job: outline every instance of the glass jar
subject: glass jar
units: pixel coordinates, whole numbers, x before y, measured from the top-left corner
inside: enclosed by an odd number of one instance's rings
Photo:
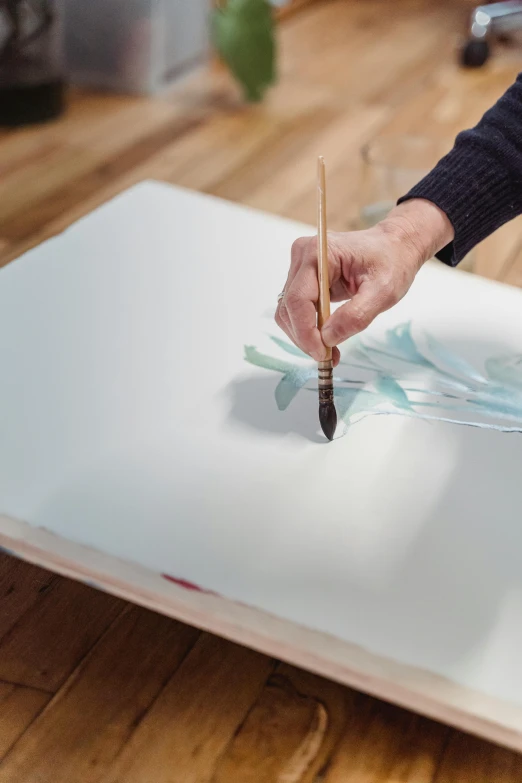
[[[362,178],[360,183],[358,228],[369,228],[383,219],[396,204],[398,199],[405,194],[424,177],[453,146],[454,139],[406,135],[400,136],[387,136],[383,135],[376,138],[362,148]],[[460,263],[459,268],[468,271],[473,271],[474,258],[473,251]]]

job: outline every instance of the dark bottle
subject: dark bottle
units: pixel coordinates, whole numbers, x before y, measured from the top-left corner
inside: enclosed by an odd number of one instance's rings
[[[65,87],[62,74],[61,27],[56,0],[0,0],[0,125],[12,127],[51,120],[63,113]]]

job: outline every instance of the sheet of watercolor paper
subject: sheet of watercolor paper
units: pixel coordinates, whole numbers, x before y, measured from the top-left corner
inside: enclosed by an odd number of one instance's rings
[[[0,513],[101,551],[186,580],[307,627],[323,631],[384,656],[434,672],[492,696],[522,705],[520,658],[522,638],[522,293],[432,263],[423,270],[409,295],[361,336],[345,345],[336,378],[337,407],[343,423],[331,445],[318,431],[316,367],[288,342],[272,321],[277,296],[285,280],[292,240],[312,229],[159,183],[144,183],[114,200],[68,230],[0,271]]]

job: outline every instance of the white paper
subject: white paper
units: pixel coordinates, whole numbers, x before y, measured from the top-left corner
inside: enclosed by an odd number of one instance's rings
[[[281,336],[270,317],[286,276],[291,242],[310,228],[162,184],[144,182],[0,272],[0,512],[113,555],[192,582],[313,629],[324,631],[380,654],[443,675],[485,693],[522,705],[520,662],[522,615],[522,435],[415,418],[397,413],[367,416],[329,445],[319,433],[316,394],[303,388],[284,412],[279,411],[273,395],[282,374],[251,365],[244,360],[245,345],[279,353],[269,336]],[[420,342],[429,334],[484,375],[486,359],[522,354],[522,293],[433,263],[422,271],[409,295],[370,329],[365,339],[380,342],[391,327],[410,322]]]

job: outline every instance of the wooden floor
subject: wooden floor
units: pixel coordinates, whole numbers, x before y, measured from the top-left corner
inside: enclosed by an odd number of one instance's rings
[[[413,715],[26,564],[0,554],[0,783],[345,783],[521,783],[522,758]],[[283,22],[281,82],[261,107],[242,107],[224,74],[202,76],[181,87],[170,100],[154,101],[83,93],[73,95],[69,113],[60,123],[35,130],[0,134],[0,263],[5,263],[134,182],[150,176],[304,221],[314,222],[314,157],[319,151],[327,157],[330,173],[330,227],[342,230],[354,225],[358,210],[360,145],[377,134],[428,134],[443,139],[472,124],[505,89],[522,66],[522,49],[500,50],[485,71],[460,72],[454,63],[455,46],[470,3],[453,0],[323,0]],[[522,235],[516,222],[495,236],[477,256],[476,271],[494,278],[522,285]]]

